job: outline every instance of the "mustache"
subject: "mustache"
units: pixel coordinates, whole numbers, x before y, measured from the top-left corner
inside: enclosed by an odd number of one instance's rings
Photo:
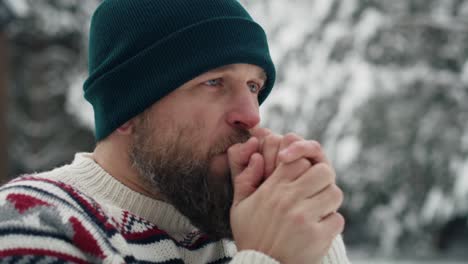
[[[244,143],[252,137],[252,136],[249,131],[245,130],[240,130],[240,129],[235,131],[229,135],[223,138],[212,148],[210,152],[210,156],[213,156],[218,155],[227,151],[227,149],[233,145],[240,143]]]

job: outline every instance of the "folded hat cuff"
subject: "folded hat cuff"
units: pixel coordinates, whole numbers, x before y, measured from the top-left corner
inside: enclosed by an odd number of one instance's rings
[[[124,62],[103,73],[98,72],[92,73],[84,85],[85,97],[94,107],[97,140],[103,139],[124,123],[142,112],[158,100],[188,81],[205,72],[221,66],[237,63],[246,63],[256,65],[264,69],[268,78],[264,88],[259,96],[259,102],[262,103],[271,90],[275,79],[275,68],[269,55],[267,41],[265,33],[261,27],[253,21],[237,17],[223,17],[203,21],[180,30],[155,43]]]

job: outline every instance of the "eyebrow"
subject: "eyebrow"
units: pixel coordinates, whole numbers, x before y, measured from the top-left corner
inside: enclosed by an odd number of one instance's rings
[[[266,73],[265,70],[261,69],[263,70],[257,74],[259,75],[257,75],[259,79],[261,79],[266,82],[268,78]],[[225,66],[224,66],[217,68],[219,69],[215,69],[208,72],[216,73],[219,73],[226,70],[226,69],[229,70],[229,65]]]

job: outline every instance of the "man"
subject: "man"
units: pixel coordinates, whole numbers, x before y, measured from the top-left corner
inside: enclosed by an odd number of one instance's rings
[[[236,0],[105,0],[95,12],[91,25],[89,59],[90,75],[84,85],[85,97],[94,107],[97,145],[93,153],[79,153],[71,164],[40,174],[23,176],[0,188],[0,257],[7,261],[102,263],[348,263],[343,243],[339,234],[343,231],[344,219],[337,211],[342,201],[341,191],[335,184],[334,172],[317,142],[304,140],[296,135],[279,136],[259,127],[259,104],[264,101],[274,84],[275,72],[269,53],[265,33]]]

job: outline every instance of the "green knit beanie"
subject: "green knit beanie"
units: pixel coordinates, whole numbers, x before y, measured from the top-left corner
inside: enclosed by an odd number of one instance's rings
[[[263,91],[258,97],[261,104],[270,92],[275,80],[275,69],[270,56],[265,31],[250,16],[237,0],[104,0],[94,13],[91,24],[89,46],[89,76],[84,85],[84,96],[93,105],[95,120],[95,134],[98,141],[106,137],[127,121],[139,114],[161,98],[188,81],[205,72],[221,66],[236,63],[246,63],[256,65],[264,69],[268,78]]]

